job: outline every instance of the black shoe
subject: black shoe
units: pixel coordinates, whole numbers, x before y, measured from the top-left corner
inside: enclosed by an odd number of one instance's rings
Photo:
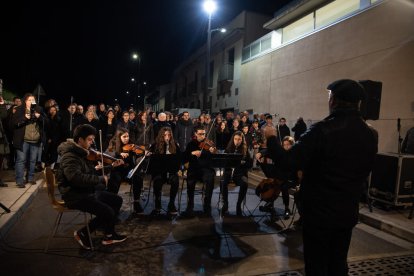
[[[187,208],[182,214],[181,212],[181,216],[187,218],[191,218],[195,216],[194,213],[193,209],[191,208]]]
[[[139,202],[134,202],[134,213],[137,214],[143,214],[144,212],[144,211]]]
[[[222,214],[228,213],[228,203],[226,202],[224,202],[221,210]]]
[[[17,184],[17,187],[20,188],[26,188],[25,184],[23,183],[19,184]]]
[[[28,184],[32,185],[36,185],[38,183],[36,181],[32,180],[33,181],[29,181]]]
[[[259,206],[259,211],[264,212],[270,212],[270,213],[274,211],[274,209],[272,205],[268,204],[267,204],[263,206]]]
[[[74,233],[74,237],[77,242],[85,249],[90,250],[91,248],[91,246],[88,234],[86,234],[82,231],[75,231]]]
[[[203,207],[203,211],[204,215],[209,216],[211,216],[211,206],[208,205]]]
[[[172,203],[171,202],[168,206],[168,214],[171,215],[177,215],[178,212],[174,204]]]
[[[158,209],[156,208],[151,211],[151,216],[159,216],[161,213],[161,209]]]
[[[115,233],[110,236],[105,236],[102,240],[102,244],[105,245],[109,245],[117,243],[120,243],[126,240],[127,238],[127,236],[123,235],[119,235]]]

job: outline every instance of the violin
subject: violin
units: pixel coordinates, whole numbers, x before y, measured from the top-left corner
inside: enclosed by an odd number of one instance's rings
[[[208,139],[203,140],[205,141],[199,142],[199,145],[198,145],[201,150],[211,151],[210,150],[210,148],[214,148],[214,152],[216,152],[216,148],[214,142]]]
[[[141,145],[129,144],[122,146],[122,150],[126,152],[132,152],[138,155],[142,155],[145,154],[145,146]]]
[[[113,162],[119,160],[105,153],[102,153],[93,149],[90,148],[88,151],[89,152],[86,158],[91,161],[102,161],[102,158],[105,164],[112,164]]]

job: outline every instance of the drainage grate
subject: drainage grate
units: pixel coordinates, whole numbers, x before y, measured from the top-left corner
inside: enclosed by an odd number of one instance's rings
[[[409,256],[393,257],[354,262],[349,263],[349,275],[402,275],[414,275],[414,255]]]

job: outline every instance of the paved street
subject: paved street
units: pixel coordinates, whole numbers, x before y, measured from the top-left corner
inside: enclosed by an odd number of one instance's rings
[[[203,271],[207,275],[251,275],[274,274],[286,271],[291,271],[289,275],[299,275],[303,273],[301,232],[293,229],[284,232],[281,222],[269,223],[268,217],[260,217],[264,214],[255,209],[253,216],[240,218],[235,216],[235,205],[229,204],[230,216],[220,218],[217,208],[214,208],[211,217],[198,216],[191,219],[178,218],[170,219],[165,216],[153,217],[149,215],[152,209],[152,200],[150,200],[143,216],[130,217],[129,186],[123,185],[120,193],[124,198],[123,212],[121,214],[122,221],[117,227],[118,231],[128,235],[128,240],[120,245],[102,247],[99,242],[100,233],[93,239],[98,249],[92,253],[79,248],[73,237],[73,230],[81,226],[72,226],[76,222],[82,222],[83,217],[76,213],[64,215],[63,223],[70,223],[60,228],[59,234],[67,238],[56,238],[52,240],[49,253],[43,253],[45,245],[56,215],[49,203],[45,189],[42,188],[24,214],[9,232],[6,238],[2,237],[0,265],[3,275],[89,275],[193,275]],[[391,257],[392,261],[408,254],[408,263],[412,260],[414,245],[410,243],[360,223],[355,229],[350,252],[349,259],[356,271],[361,271],[361,267],[377,270],[381,263],[360,263],[364,260]],[[246,205],[252,213],[259,200],[253,189],[249,189]],[[216,187],[212,203],[217,204],[219,194]],[[237,194],[230,194],[230,201],[234,204]],[[163,207],[167,204],[167,193],[163,194]],[[397,262],[402,268],[411,269],[403,262]],[[201,203],[200,196],[196,196],[196,202]],[[277,205],[278,212],[282,212],[281,206]],[[200,203],[194,210],[201,210]],[[276,202],[281,205],[281,198]],[[287,226],[290,221],[283,221]],[[184,192],[183,201],[186,196]]]

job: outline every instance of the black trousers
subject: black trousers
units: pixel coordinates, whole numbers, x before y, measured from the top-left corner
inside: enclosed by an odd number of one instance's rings
[[[247,193],[248,184],[247,181],[247,177],[241,174],[234,174],[233,176],[233,180],[236,185],[241,187],[240,188],[237,203],[240,206],[242,202],[245,198]],[[220,184],[222,184],[220,188],[221,188],[222,192],[223,200],[224,203],[228,203],[228,183],[230,182],[231,178],[231,170],[225,170],[223,183]]]
[[[107,191],[111,192],[115,194],[118,194],[122,180],[124,180],[128,172],[128,169],[122,168],[120,169],[116,169],[111,172],[110,178],[108,182]],[[132,186],[133,195],[134,201],[138,201],[140,198],[141,191],[143,186],[143,178],[144,176],[140,173],[138,172],[134,174],[134,176],[130,179],[128,179],[128,181]]]
[[[77,201],[68,203],[68,208],[74,209],[93,214],[95,217],[89,221],[89,227],[91,232],[95,231],[97,227],[103,227],[105,234],[114,234],[114,227],[123,201],[121,197],[115,194],[105,191],[99,191],[91,194],[84,198]],[[86,226],[80,230],[86,232]]]
[[[214,169],[208,168],[203,168],[196,171],[189,171],[187,175],[187,186],[188,204],[187,209],[194,209],[194,195],[195,185],[197,181],[202,181],[205,185],[204,208],[210,207],[211,203],[212,194],[214,186],[214,181],[215,173]]]
[[[352,227],[346,228],[327,228],[308,223],[305,220],[303,227],[303,235],[304,255],[306,276],[310,276],[314,275],[321,276],[337,276],[348,275],[347,256],[350,244],[352,233]]]
[[[170,199],[169,203],[173,205],[178,191],[179,182],[177,173],[167,175],[167,173],[163,173],[159,175],[154,175],[152,176],[153,180],[154,190],[155,202],[156,208],[161,208],[161,198],[162,184],[167,183],[171,185],[170,190]]]

